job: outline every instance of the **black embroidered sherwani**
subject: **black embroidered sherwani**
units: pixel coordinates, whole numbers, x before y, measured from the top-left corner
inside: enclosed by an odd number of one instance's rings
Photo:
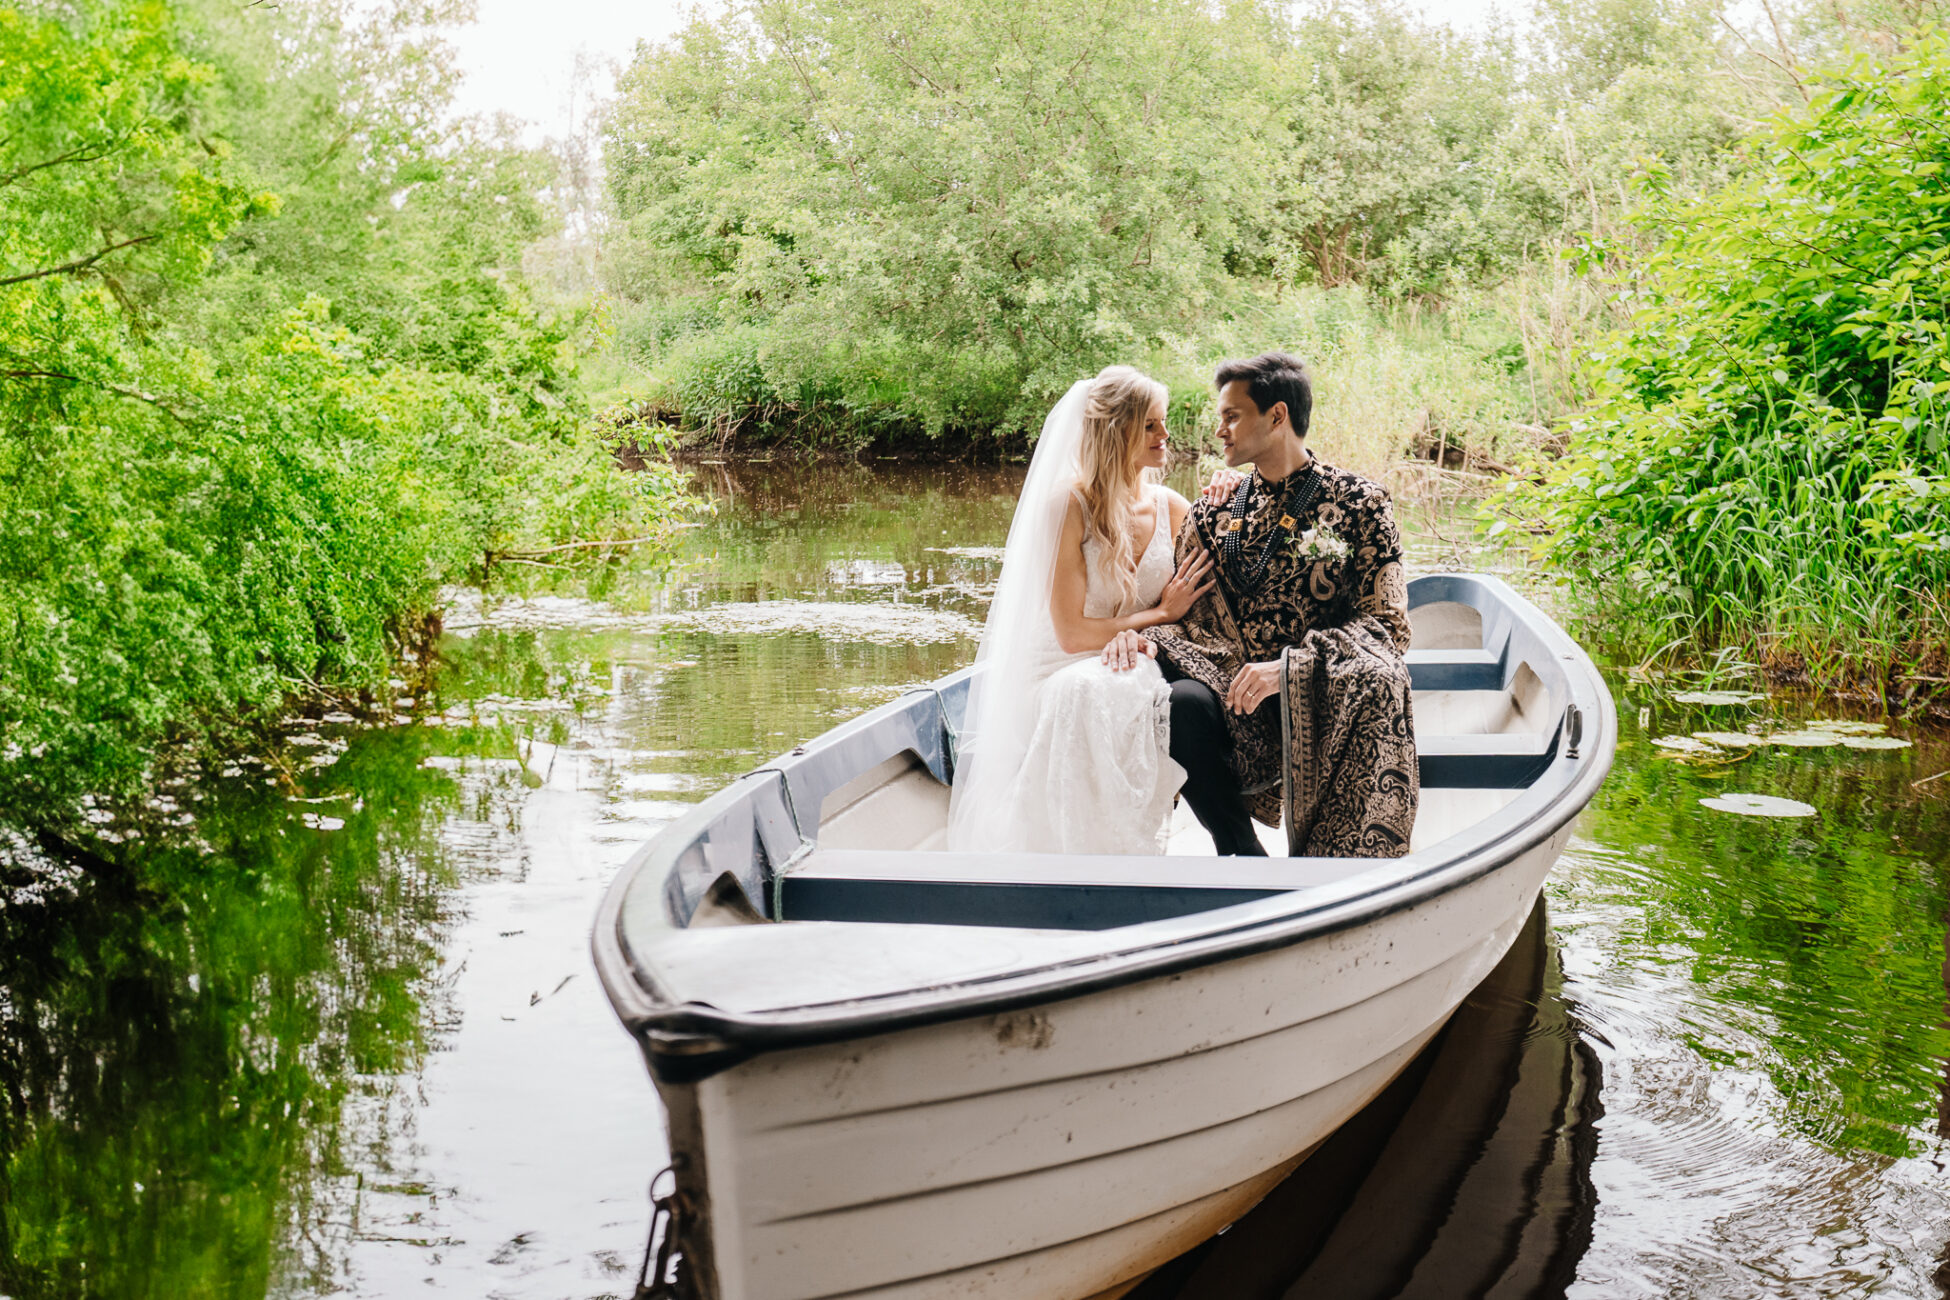
[[[1406,853],[1420,795],[1409,678],[1404,656],[1410,637],[1402,548],[1388,493],[1381,485],[1314,460],[1320,484],[1309,506],[1290,516],[1286,511],[1304,488],[1295,477],[1272,486],[1257,478],[1234,557],[1226,558],[1219,541],[1231,521],[1231,505],[1195,502],[1177,540],[1178,559],[1201,545],[1217,559],[1218,584],[1177,623],[1149,629],[1146,634],[1180,672],[1223,695],[1245,663],[1281,661],[1281,696],[1246,715],[1226,712],[1234,769],[1253,817],[1286,828],[1290,855],[1398,857]],[[1312,558],[1301,554],[1301,534],[1324,526],[1348,546],[1343,560]],[[1253,585],[1252,573],[1270,543],[1263,576]]]

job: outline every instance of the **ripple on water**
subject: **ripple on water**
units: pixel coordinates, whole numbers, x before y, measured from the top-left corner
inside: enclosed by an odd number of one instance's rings
[[[1645,904],[1657,863],[1584,844],[1565,854],[1554,890],[1553,921],[1565,965],[1565,991],[1604,1063],[1604,1119],[1592,1178],[1599,1191],[1596,1232],[1571,1294],[1588,1300],[1683,1295],[1722,1299],[1938,1294],[1929,1272],[1950,1218],[1950,1196],[1928,1153],[1892,1159],[1851,1147],[1837,1099],[1795,1095],[1794,1062],[1782,1062],[1775,1015],[1741,995],[1742,986],[1771,976],[1766,963],[1697,950]]]
[[[694,612],[664,616],[664,626],[685,628],[716,635],[768,635],[805,634],[882,645],[942,644],[979,639],[981,626],[965,615],[916,604],[780,600],[713,605]]]
[[[917,603],[789,600],[730,602],[669,614],[631,614],[601,602],[568,596],[506,597],[484,602],[479,593],[449,588],[445,628],[449,633],[464,635],[485,628],[500,630],[629,630],[652,633],[671,629],[725,636],[773,636],[801,634],[887,646],[945,644],[980,639],[981,625],[966,615]]]

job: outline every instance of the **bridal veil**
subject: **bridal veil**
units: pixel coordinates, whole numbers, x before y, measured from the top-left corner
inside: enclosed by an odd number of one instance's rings
[[[1068,658],[1058,644],[1049,606],[1058,548],[1071,488],[1080,478],[1085,409],[1094,379],[1075,382],[1047,417],[1027,473],[1005,547],[1003,565],[976,660],[977,667],[956,747],[956,772],[951,792],[947,844],[952,851],[981,851],[998,847],[1009,787],[1025,758],[1034,729],[1038,685]]]

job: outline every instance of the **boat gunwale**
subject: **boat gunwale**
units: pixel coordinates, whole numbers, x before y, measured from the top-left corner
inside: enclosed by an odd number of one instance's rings
[[[1498,578],[1478,573],[1424,576],[1459,579],[1486,587],[1536,636],[1565,675],[1566,704],[1581,707],[1586,723],[1576,757],[1560,752],[1528,787],[1549,792],[1541,804],[1465,850],[1428,861],[1410,874],[1383,877],[1353,893],[1322,897],[1330,884],[1143,925],[1216,922],[1192,933],[1161,934],[1134,946],[857,998],[758,1011],[733,1011],[677,998],[634,958],[622,926],[625,902],[662,846],[682,840],[686,826],[711,824],[718,799],[757,775],[771,775],[784,790],[787,775],[771,763],[756,769],[670,825],[632,856],[603,896],[591,941],[597,971],[618,1017],[642,1045],[655,1076],[670,1083],[700,1080],[759,1053],[829,1043],[1044,1005],[1293,946],[1376,922],[1477,882],[1554,837],[1583,810],[1612,767],[1617,733],[1616,707],[1592,659],[1552,619]],[[842,725],[844,730],[872,725],[875,717],[972,670],[965,669]],[[1444,841],[1399,860],[1404,862],[1439,849]]]

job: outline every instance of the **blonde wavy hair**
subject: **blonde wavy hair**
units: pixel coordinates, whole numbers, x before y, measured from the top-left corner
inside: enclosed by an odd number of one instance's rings
[[[1083,437],[1080,451],[1081,475],[1077,490],[1083,510],[1085,539],[1095,538],[1101,546],[1108,573],[1115,578],[1125,599],[1134,589],[1139,548],[1132,534],[1133,501],[1141,483],[1158,478],[1139,463],[1142,430],[1153,402],[1169,399],[1166,387],[1133,367],[1115,364],[1101,371],[1090,388],[1083,415]]]

